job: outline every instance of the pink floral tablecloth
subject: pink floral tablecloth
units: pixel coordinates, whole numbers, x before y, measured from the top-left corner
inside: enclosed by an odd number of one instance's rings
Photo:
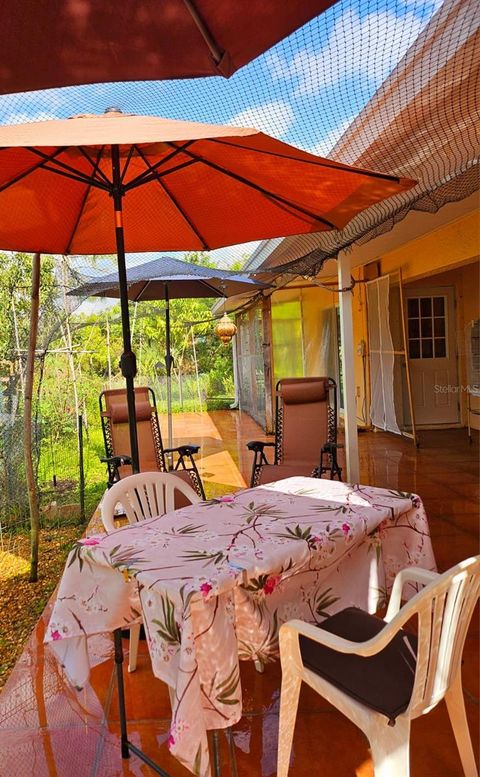
[[[188,769],[201,777],[211,775],[206,730],[228,727],[238,721],[243,711],[238,659],[258,659],[267,662],[277,657],[279,625],[293,616],[316,622],[349,604],[368,608],[372,613],[383,604],[398,570],[411,564],[433,570],[435,566],[427,522],[421,499],[412,494],[323,480],[298,477],[240,492],[230,501],[211,500],[104,535],[95,535],[79,541],[69,555],[46,636],[74,685],[82,687],[89,677],[88,637],[130,624],[142,615],[154,674],[174,688],[169,749]]]

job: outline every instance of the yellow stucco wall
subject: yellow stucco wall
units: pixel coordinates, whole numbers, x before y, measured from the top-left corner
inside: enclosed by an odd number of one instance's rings
[[[404,284],[427,285],[450,285],[455,286],[457,343],[459,355],[459,380],[461,385],[466,385],[465,327],[468,322],[480,316],[479,289],[479,245],[478,234],[479,212],[471,212],[423,235],[381,256],[380,261],[382,275],[401,269]],[[338,302],[338,295],[316,287],[312,288],[294,289],[288,287],[281,292],[275,292],[272,299],[300,299],[302,307],[304,355],[304,374],[309,375],[318,374],[319,361],[318,354],[322,346],[319,325]],[[369,389],[368,369],[361,343],[368,343],[365,284],[360,283],[355,286],[353,294],[353,309],[355,364],[355,378],[357,398],[357,418],[360,426],[368,417]],[[353,270],[353,277],[357,280],[363,280],[365,270],[361,267]],[[466,423],[466,394],[462,391],[462,423]],[[480,416],[472,418],[472,427],[479,428]],[[478,399],[473,397],[472,406],[480,406]],[[325,282],[336,282],[336,278],[321,279]],[[401,222],[395,229],[402,229]],[[297,279],[290,286],[299,284]],[[273,336],[275,342],[275,326]]]
[[[479,249],[479,214],[477,210],[459,218],[399,247],[381,258],[382,275],[388,273],[401,267],[404,282],[418,278],[426,277],[478,259]],[[401,224],[397,227],[401,229]]]
[[[478,212],[468,214],[403,245],[380,258],[382,275],[401,269],[404,284],[420,288],[424,286],[451,286],[455,287],[456,309],[456,335],[459,358],[459,384],[464,387],[467,381],[466,368],[465,326],[470,321],[480,316],[479,271]],[[467,400],[466,393],[461,391],[461,422],[465,424]],[[471,418],[473,428],[480,428],[479,416]],[[479,406],[478,398],[472,397],[472,407]],[[365,327],[365,322],[357,321],[355,327]]]

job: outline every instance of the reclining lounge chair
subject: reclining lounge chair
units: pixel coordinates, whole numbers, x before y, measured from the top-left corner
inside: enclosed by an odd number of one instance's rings
[[[250,441],[247,445],[248,449],[254,452],[254,459],[250,487],[294,476],[321,477],[323,473],[329,473],[332,480],[335,476],[341,481],[341,469],[337,460],[337,449],[344,446],[337,443],[337,402],[335,381],[327,377],[312,377],[310,378],[288,378],[278,381],[276,388],[275,442]],[[274,462],[269,464],[265,451],[269,447],[274,447]]]
[[[140,471],[172,472],[190,484],[201,498],[205,499],[203,485],[193,456],[200,450],[198,445],[183,445],[169,449],[163,447],[154,391],[148,387],[135,387],[135,399]],[[132,474],[130,452],[131,454],[128,421],[128,409],[125,389],[114,389],[104,391],[100,394],[99,401],[106,455],[102,460],[108,466],[108,488],[124,477]]]

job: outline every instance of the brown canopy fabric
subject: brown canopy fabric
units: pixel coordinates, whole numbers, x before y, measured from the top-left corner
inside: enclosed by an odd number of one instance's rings
[[[2,50],[0,64],[0,93],[7,93],[98,82],[188,78],[193,77],[219,75],[228,76],[333,4],[335,0],[183,0],[52,0],[43,3],[29,0],[6,0],[0,4],[0,28],[2,32]]]
[[[0,127],[0,249],[81,254],[108,254],[117,251],[112,199],[112,147],[119,146],[122,191],[125,250],[132,252],[163,250],[194,250],[211,249],[257,239],[342,228],[364,208],[413,186],[415,181],[356,168],[314,156],[252,129],[210,125],[152,117],[124,115],[117,111],[101,115]]]

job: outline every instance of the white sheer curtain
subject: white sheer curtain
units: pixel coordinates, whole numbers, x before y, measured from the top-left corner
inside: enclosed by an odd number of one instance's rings
[[[371,393],[371,404],[370,411],[371,421],[374,426],[383,430],[401,434],[397,421],[394,397],[394,366],[395,360],[394,349],[390,327],[390,312],[389,307],[390,279],[388,275],[367,283],[369,350]]]

